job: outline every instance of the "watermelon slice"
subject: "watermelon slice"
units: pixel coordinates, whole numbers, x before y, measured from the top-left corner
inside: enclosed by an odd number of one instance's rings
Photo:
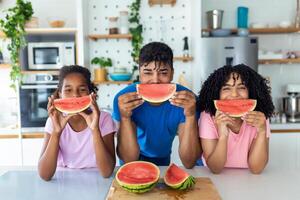
[[[234,99],[232,100],[214,100],[214,104],[216,109],[225,113],[228,113],[229,116],[234,117],[240,117],[246,114],[247,112],[252,111],[255,109],[257,101],[253,99]]]
[[[67,98],[59,99],[55,99],[54,102],[54,107],[58,110],[63,113],[70,114],[78,113],[85,110],[86,109],[90,106],[92,100],[90,96],[82,96],[84,97]]]
[[[154,164],[149,162],[143,161],[133,161],[135,162],[130,162],[120,167],[116,174],[116,179],[119,185],[126,190],[130,192],[138,193],[142,193],[146,192],[150,190],[155,186],[159,179],[160,171],[158,167]]]
[[[166,101],[172,97],[176,91],[176,84],[137,84],[136,86],[137,92],[144,100],[153,103],[160,103]]]
[[[189,175],[189,174],[179,167],[173,163],[172,163],[168,168],[164,177],[164,182],[170,187],[174,189],[183,190],[185,190],[191,187],[195,184],[195,179],[194,177]]]

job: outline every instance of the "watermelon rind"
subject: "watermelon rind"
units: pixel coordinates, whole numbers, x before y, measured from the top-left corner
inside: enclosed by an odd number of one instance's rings
[[[249,102],[247,103],[251,102],[253,105],[246,110],[242,111],[238,113],[233,113],[227,112],[228,115],[232,117],[236,117],[236,118],[244,116],[246,113],[254,110],[257,104],[257,101],[254,99],[234,99],[232,100],[214,100],[214,105],[217,111],[218,110],[222,111],[222,109],[218,107],[218,102],[228,102],[232,104],[233,104],[237,102],[237,101],[240,102],[244,101],[245,102]],[[236,105],[237,108],[240,106]],[[230,106],[234,107],[232,105]]]
[[[153,188],[154,188],[158,181],[159,180],[160,172],[159,168],[154,164],[149,162],[143,161],[135,161],[127,163],[120,167],[116,174],[116,180],[119,185],[124,189],[130,192],[137,193],[143,193],[149,191]],[[139,163],[143,163],[148,165],[152,167],[156,172],[156,176],[153,180],[148,182],[136,184],[132,183],[125,182],[127,181],[120,180],[119,176],[118,176],[120,172],[122,172],[123,169],[130,165],[139,164]]]
[[[54,100],[54,107],[59,111],[63,113],[69,114],[73,114],[81,112],[85,110],[90,107],[92,100],[90,94],[89,96],[77,97],[73,98],[57,99]],[[89,101],[86,104],[82,106],[77,109],[74,109],[74,108],[71,110],[65,108],[59,104],[59,102],[64,101],[69,101],[70,104],[76,104],[77,102],[77,105],[81,102],[79,101],[88,100],[89,97]]]
[[[182,169],[175,165],[176,164],[171,164],[168,168],[164,177],[164,181],[166,185],[167,185],[173,189],[180,190],[185,190],[190,188],[194,186],[195,182],[195,178],[194,177],[190,175]],[[173,167],[174,169],[174,167],[185,175],[182,179],[175,183],[170,183],[167,176],[168,176],[170,171],[170,174]]]
[[[160,103],[164,102],[168,100],[173,96],[176,91],[176,84],[173,84],[169,83],[171,84],[137,84],[136,87],[137,92],[142,98],[142,99],[151,103]],[[170,90],[169,95],[159,98],[157,97],[152,97],[154,98],[147,97],[140,93],[140,89],[138,89],[142,86],[140,85],[157,85],[158,89],[158,90],[162,88],[163,87],[159,87],[165,85],[169,85],[173,87],[171,91]]]

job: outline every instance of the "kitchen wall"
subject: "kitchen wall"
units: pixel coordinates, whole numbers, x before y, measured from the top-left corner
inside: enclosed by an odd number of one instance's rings
[[[293,23],[296,15],[296,0],[267,0],[261,1],[239,0],[221,1],[223,0],[202,0],[202,28],[207,28],[206,15],[206,11],[214,9],[220,9],[224,10],[223,23],[223,28],[237,28],[237,6],[245,6],[249,8],[249,13],[248,18],[249,26],[253,23],[258,23],[270,26],[271,27],[278,26],[280,22],[287,21]],[[270,78],[272,90],[272,94],[277,111],[280,111],[280,98],[287,95],[285,90],[286,84],[293,83],[300,84],[300,80],[299,76],[300,72],[300,64],[269,64],[267,65],[259,65],[259,71],[262,75]],[[257,35],[259,38],[259,50],[264,51],[271,51],[273,52],[280,51],[284,54],[288,51],[300,51],[300,33],[294,33],[292,34],[277,34]]]

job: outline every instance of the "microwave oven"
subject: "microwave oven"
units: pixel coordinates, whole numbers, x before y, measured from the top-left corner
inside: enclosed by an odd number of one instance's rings
[[[31,70],[56,70],[66,65],[74,65],[75,63],[75,47],[74,42],[30,42],[32,43],[28,43],[28,65],[29,63],[28,69]]]

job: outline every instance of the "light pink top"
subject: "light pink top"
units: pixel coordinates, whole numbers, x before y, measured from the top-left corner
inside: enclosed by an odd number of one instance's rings
[[[256,137],[257,133],[257,129],[255,127],[248,125],[244,122],[243,122],[238,134],[233,133],[230,129],[228,138],[227,149],[227,160],[224,167],[233,168],[248,168],[248,155],[252,142]],[[209,113],[203,112],[202,111],[199,121],[198,120],[200,138],[207,139],[218,139],[219,135],[216,127],[212,118]],[[266,120],[266,132],[267,137],[270,137],[270,131],[269,120]]]
[[[90,128],[87,128],[79,132],[75,132],[68,123],[67,124],[62,133],[60,138],[59,145],[59,151],[57,165],[61,167],[76,168],[90,168],[97,167],[96,162],[94,149],[93,144],[92,132]],[[110,114],[105,112],[101,111],[99,122],[100,131],[102,136],[103,137],[108,134],[116,132],[116,127],[112,119]],[[52,121],[49,116],[47,120],[45,127],[45,132],[51,134],[53,129]]]

